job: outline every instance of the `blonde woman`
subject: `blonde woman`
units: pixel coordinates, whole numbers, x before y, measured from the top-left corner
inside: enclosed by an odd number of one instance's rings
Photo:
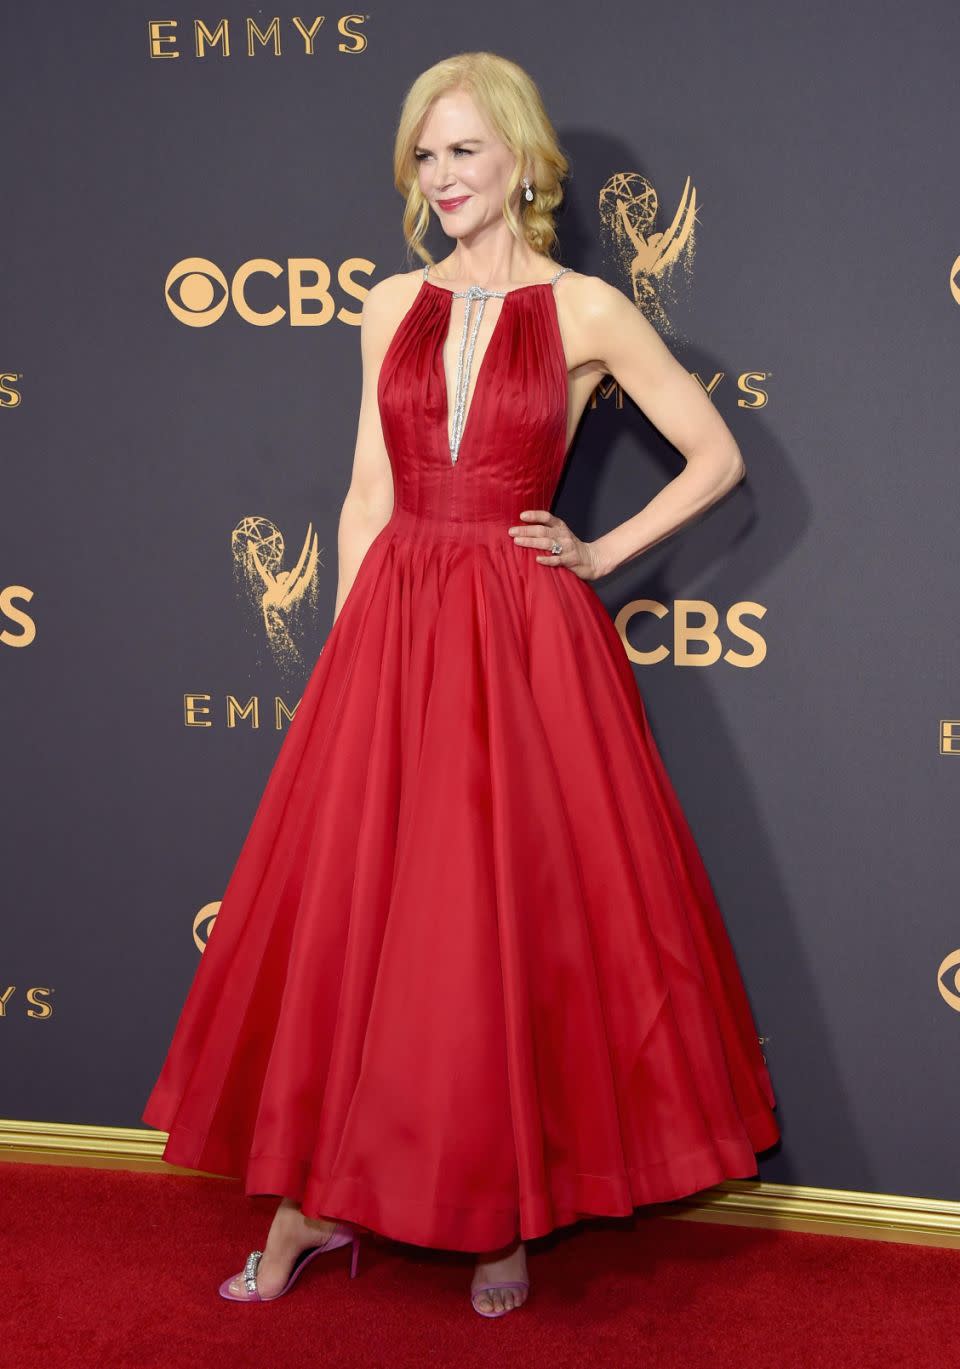
[[[242,1177],[245,1191],[282,1197],[264,1244],[219,1291],[237,1302],[278,1298],[316,1256],[350,1244],[354,1274],[360,1232],[477,1256],[470,1289],[476,1312],[495,1318],[525,1303],[530,1286],[525,1243],[587,1215],[619,1215],[757,1171],[756,1153],[778,1140],[774,1098],[742,980],[706,872],[647,724],[644,706],[619,636],[592,585],[690,522],[734,487],[745,471],[736,442],[704,393],[623,293],[554,260],[554,218],[568,166],[532,78],[515,63],[480,51],[442,60],[414,80],[403,103],[394,153],[405,238],[424,266],[380,281],[366,296],[361,331],[363,381],[353,473],[339,522],[339,582],[333,625],[269,777],[143,1119],[170,1132],[163,1156],[173,1163]],[[550,510],[572,437],[596,384],[611,374],[685,459],[684,468],[642,510],[590,541]],[[451,245],[436,263],[422,245],[433,215]]]

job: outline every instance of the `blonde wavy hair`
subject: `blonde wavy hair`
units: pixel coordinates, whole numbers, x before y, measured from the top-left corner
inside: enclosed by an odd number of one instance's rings
[[[430,204],[420,189],[414,147],[431,106],[438,97],[457,89],[468,91],[494,131],[514,155],[515,165],[508,181],[503,207],[504,218],[516,238],[527,242],[535,251],[549,256],[557,240],[553,215],[563,199],[562,183],[569,170],[569,161],[561,149],[536,83],[520,65],[489,51],[459,53],[433,65],[418,76],[404,96],[394,147],[394,183],[405,202],[402,227],[409,252],[432,264],[434,259],[422,244],[430,223]],[[509,202],[519,185],[526,162],[532,164],[533,201],[521,200],[522,211],[519,222]]]

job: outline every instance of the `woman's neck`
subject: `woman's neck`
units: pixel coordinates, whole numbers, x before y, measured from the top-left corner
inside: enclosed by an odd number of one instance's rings
[[[544,279],[543,265],[552,265],[552,260],[541,253],[499,255],[495,258],[488,253],[475,251],[471,253],[455,252],[432,268],[430,275],[446,284],[461,285],[477,284],[489,288],[506,289]]]

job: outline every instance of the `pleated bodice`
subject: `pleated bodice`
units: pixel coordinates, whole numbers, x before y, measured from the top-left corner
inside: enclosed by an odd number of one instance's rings
[[[564,465],[567,422],[567,371],[552,282],[538,283],[505,291],[496,323],[478,367],[456,461],[452,460],[449,442],[450,406],[443,354],[450,327],[454,293],[424,278],[419,292],[392,339],[381,367],[377,391],[383,431],[393,473],[395,505],[393,526],[409,528],[412,535],[463,538],[489,535],[491,523],[504,531],[525,508],[549,508]]]

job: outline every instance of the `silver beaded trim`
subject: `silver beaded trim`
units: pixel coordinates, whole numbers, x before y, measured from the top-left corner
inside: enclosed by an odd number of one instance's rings
[[[458,350],[458,363],[455,392],[452,436],[450,442],[451,462],[456,464],[466,418],[466,405],[472,361],[477,337],[487,299],[495,297],[504,298],[506,291],[486,290],[478,285],[471,285],[466,291],[454,292],[454,298],[465,298],[463,327]],[[464,354],[467,337],[467,330],[471,307],[474,300],[479,301],[464,366]]]
[[[453,412],[452,432],[449,443],[452,464],[456,464],[467,416],[466,407],[471,369],[475,346],[487,298],[503,298],[510,292],[486,289],[474,283],[466,291],[450,292],[454,298],[462,298],[467,301],[464,307],[464,318],[458,350],[458,361]],[[467,338],[471,307],[474,301],[479,302],[467,347]],[[549,282],[551,286],[570,268],[563,266]],[[424,266],[423,279],[427,279],[430,263]]]
[[[258,1292],[256,1281],[256,1275],[263,1252],[259,1250],[249,1252],[244,1268],[243,1275],[246,1287],[248,1293],[253,1294]]]

